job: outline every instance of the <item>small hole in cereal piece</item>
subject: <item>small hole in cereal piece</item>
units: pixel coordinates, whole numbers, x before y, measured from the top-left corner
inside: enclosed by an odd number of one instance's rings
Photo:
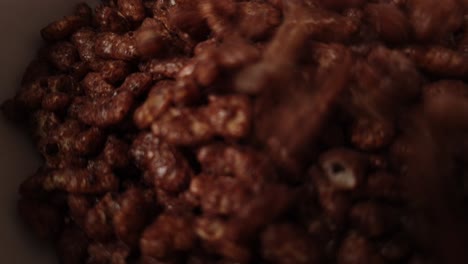
[[[341,190],[351,190],[356,189],[363,179],[366,165],[365,159],[357,152],[346,149],[333,149],[326,152],[320,157],[320,161],[322,169],[325,173],[326,176],[334,188]]]
[[[337,163],[333,163],[328,166],[326,164],[325,167],[326,173],[328,177],[332,184],[341,189],[352,189],[356,186],[357,182],[356,177],[353,173],[353,172],[348,169],[341,164]]]

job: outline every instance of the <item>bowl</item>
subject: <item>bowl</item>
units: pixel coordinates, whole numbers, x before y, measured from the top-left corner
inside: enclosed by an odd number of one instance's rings
[[[39,164],[39,158],[33,147],[31,142],[25,134],[6,121],[4,117],[0,115],[0,156],[1,179],[0,188],[0,247],[3,252],[0,256],[0,263],[16,263],[20,264],[37,263],[46,263],[50,264],[57,263],[52,246],[34,239],[20,220],[16,212],[16,202],[18,198],[17,192],[19,184],[36,170]],[[0,32],[2,32],[2,40],[0,44],[0,57],[3,64],[0,71],[0,103],[12,97],[19,88],[22,75],[27,65],[34,57],[41,44],[40,29],[52,21],[72,12],[74,5],[84,0],[1,0],[0,5]],[[96,1],[86,1],[91,4]]]

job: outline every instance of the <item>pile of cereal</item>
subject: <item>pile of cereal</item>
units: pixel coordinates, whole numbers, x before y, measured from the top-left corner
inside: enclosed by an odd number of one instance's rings
[[[53,241],[62,264],[183,263],[291,263],[385,264],[466,263],[468,175],[468,2],[463,0],[104,0],[93,10],[86,4],[77,5],[74,13],[50,24],[40,32],[46,43],[28,68],[17,96],[3,104],[4,115],[29,131],[44,162],[20,187],[19,213],[30,228],[42,238]]]

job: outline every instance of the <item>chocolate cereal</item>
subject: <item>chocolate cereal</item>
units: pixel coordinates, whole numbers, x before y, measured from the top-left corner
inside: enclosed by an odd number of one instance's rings
[[[41,32],[45,44],[28,67],[17,95],[2,105],[5,116],[29,132],[43,161],[39,169],[28,177],[20,187],[19,214],[32,232],[54,244],[61,264],[119,264],[175,264],[282,263],[391,264],[468,263],[468,202],[468,43],[468,3],[463,0],[102,0],[94,9],[83,3],[76,7],[75,12],[49,24]]]

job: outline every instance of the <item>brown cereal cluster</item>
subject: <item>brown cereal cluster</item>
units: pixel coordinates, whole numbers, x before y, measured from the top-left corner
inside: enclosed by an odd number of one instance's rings
[[[29,131],[44,162],[20,187],[19,213],[33,232],[55,244],[60,262],[65,264],[186,263],[198,264],[257,263],[417,264],[430,263],[468,263],[467,249],[468,149],[468,2],[463,0],[103,0],[94,8],[79,3],[74,13],[47,25],[41,32],[46,44],[26,70],[18,95],[3,104],[4,115]]]

